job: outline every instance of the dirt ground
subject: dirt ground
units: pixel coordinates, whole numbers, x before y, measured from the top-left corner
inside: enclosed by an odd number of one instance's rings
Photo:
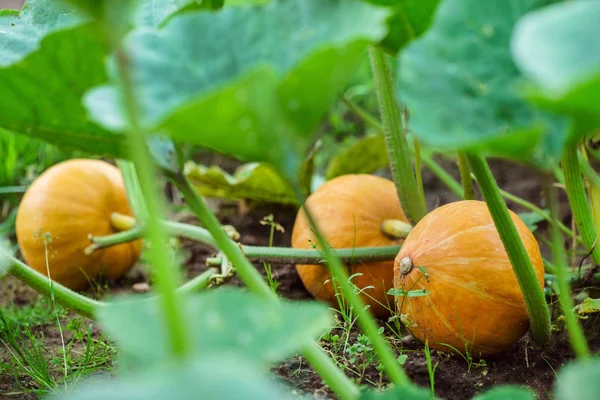
[[[511,349],[501,354],[470,365],[461,356],[432,352],[432,363],[437,366],[435,373],[435,392],[439,398],[456,400],[467,399],[491,386],[510,383],[526,385],[536,391],[539,399],[549,399],[553,389],[555,374],[573,355],[560,322],[555,322],[556,327],[551,344],[544,348],[537,348],[526,335]],[[269,228],[259,223],[262,218],[270,213],[285,229],[285,233],[276,233],[274,246],[289,246],[292,227],[296,209],[267,205],[250,207],[250,211],[241,213],[237,204],[222,205],[218,214],[222,223],[234,225],[240,233],[242,244],[268,245]],[[491,166],[501,187],[536,204],[541,205],[541,179],[529,168],[502,161],[493,161]],[[335,398],[301,356],[295,356],[274,367],[272,371],[293,387],[318,398]],[[423,346],[408,335],[399,338],[389,335],[399,354],[407,354],[404,368],[411,380],[425,387],[429,387],[430,383]],[[274,277],[280,284],[278,291],[281,296],[290,299],[303,299],[310,298],[297,275],[292,264],[272,265]],[[24,306],[36,300],[37,294],[14,279],[0,280],[0,306],[10,303]],[[189,279],[206,270],[205,261],[213,252],[201,244],[183,240],[182,245],[185,255],[185,270]],[[432,175],[424,170],[424,184],[429,209],[457,199]],[[28,387],[28,378],[19,377],[18,384],[13,376],[6,374],[0,378],[0,399],[36,399],[36,395],[23,392],[23,386]],[[385,382],[373,363],[357,371],[351,364],[346,372],[359,383],[380,385]],[[113,285],[112,291],[129,292],[133,283],[147,281],[147,276],[142,268],[137,267],[123,280]],[[56,324],[49,323],[35,329],[43,329],[46,345],[50,352],[61,346]],[[584,323],[591,350],[595,352],[600,348],[599,330],[593,317]],[[571,220],[563,195],[563,209],[564,223],[570,226]],[[444,166],[458,179],[458,172],[453,163],[445,162]],[[8,354],[4,346],[0,346],[0,358],[7,362]],[[557,304],[553,304],[551,308],[555,321],[559,312]],[[238,278],[233,278],[228,284],[243,285]],[[355,327],[349,340],[353,341],[358,333]],[[510,207],[517,212],[525,211],[509,203]],[[331,351],[329,343],[323,343],[324,348]],[[263,271],[262,265],[257,265],[258,270]],[[539,231],[543,232],[544,226],[540,225]],[[548,250],[542,245],[545,254]]]

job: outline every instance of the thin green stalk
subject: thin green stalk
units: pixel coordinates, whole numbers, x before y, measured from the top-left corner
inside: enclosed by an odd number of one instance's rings
[[[568,237],[573,237],[573,231],[558,220],[551,218],[549,213],[529,202],[521,198],[501,189],[499,190],[504,198],[532,211],[543,218],[552,225],[556,225],[564,234],[570,236]],[[578,235],[577,238],[578,241],[582,242],[582,240]]]
[[[185,199],[189,206],[210,233],[221,250],[236,268],[237,273],[252,292],[265,298],[275,302],[280,300],[263,279],[261,275],[245,256],[241,249],[235,242],[231,240],[222,228],[219,222],[209,209],[203,199],[190,185],[183,175],[176,175],[170,174],[172,180]],[[302,348],[302,353],[315,370],[323,379],[331,389],[341,400],[355,400],[359,394],[358,389],[320,348],[316,342]]]
[[[144,221],[147,229],[147,237],[151,244],[149,251],[152,262],[152,273],[161,297],[160,305],[165,322],[169,344],[173,355],[178,358],[185,357],[190,347],[190,341],[189,332],[185,317],[185,309],[179,295],[176,291],[180,281],[180,272],[176,267],[167,247],[168,238],[161,226],[160,220],[164,218],[165,212],[156,183],[156,166],[152,161],[146,141],[146,135],[139,119],[139,114],[130,74],[127,56],[123,50],[119,49],[116,54],[119,77],[119,86],[123,102],[125,114],[128,121],[128,144],[132,159],[137,171],[141,190],[145,200],[148,213],[148,218]]]
[[[366,124],[379,131],[380,131],[383,135],[384,131],[383,127],[377,118],[372,115],[350,99],[343,95],[341,99],[349,109],[365,122]]]
[[[473,183],[470,171],[467,157],[464,152],[458,152],[458,163],[463,191],[464,196],[463,196],[465,200],[474,200],[475,198],[474,194]]]
[[[600,265],[600,246],[596,245],[597,234],[588,201],[580,170],[576,147],[572,147],[566,151],[565,155],[562,162],[563,167],[566,190],[568,198],[576,224],[578,230],[587,249],[592,252],[591,257],[596,265]]]
[[[421,157],[423,164],[447,186],[460,200],[464,199],[464,191],[460,183],[453,177],[444,169],[428,154],[422,152]]]
[[[414,147],[415,167],[416,175],[415,173],[416,180],[416,184],[418,192],[419,198],[422,204],[426,204],[426,202],[424,190],[422,177],[421,162],[421,154],[420,145],[417,139],[413,137]]]
[[[594,187],[600,188],[600,178],[594,169],[586,159],[585,159],[583,154],[578,150],[578,159],[579,165],[584,176],[590,183]]]
[[[355,291],[353,286],[350,282],[347,272],[336,253],[332,250],[322,235],[318,226],[311,214],[309,209],[303,206],[303,210],[315,235],[328,263],[332,276],[340,286],[344,296],[351,306],[357,317],[358,322],[364,332],[369,338],[374,350],[378,356],[385,370],[393,383],[399,386],[407,386],[411,383],[384,338],[379,332],[379,328],[373,316],[365,308],[365,304]]]
[[[413,167],[411,153],[402,125],[401,113],[396,98],[393,78],[390,63],[383,52],[374,47],[370,47],[369,52],[377,96],[384,129],[384,135],[387,147],[390,166],[400,201],[406,216],[414,226],[427,214],[426,204],[420,199]]]
[[[120,244],[137,240],[143,237],[144,235],[143,229],[139,226],[135,226],[135,227],[129,230],[124,231],[109,235],[100,237],[91,237],[92,244],[83,251],[88,255],[98,250]]]
[[[9,273],[44,296],[51,297],[53,291],[56,302],[67,308],[72,310],[83,316],[90,318],[94,318],[95,311],[104,305],[103,303],[89,298],[71,290],[68,288],[56,282],[52,282],[51,286],[48,277],[31,268],[17,259],[6,253],[6,257],[10,263],[8,271]]]
[[[499,234],[507,253],[524,297],[525,303],[528,311],[531,329],[531,336],[534,342],[544,346],[550,338],[550,316],[543,291],[537,278],[531,261],[513,222],[491,171],[486,161],[480,156],[473,154],[467,154],[468,159]]]
[[[590,357],[588,346],[581,326],[573,311],[574,305],[569,282],[569,274],[564,249],[564,242],[560,231],[556,225],[551,225],[552,245],[552,252],[556,275],[559,288],[559,300],[565,319],[567,330],[571,344],[576,355],[581,359],[585,359]],[[557,189],[553,186],[552,179],[545,178],[544,190],[551,216],[554,220],[559,218]]]

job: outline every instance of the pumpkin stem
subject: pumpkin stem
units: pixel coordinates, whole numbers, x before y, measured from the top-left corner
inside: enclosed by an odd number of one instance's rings
[[[406,257],[402,258],[399,264],[401,273],[404,275],[408,274],[412,269],[413,267],[413,263],[410,257]]]
[[[387,219],[383,221],[381,227],[381,231],[385,234],[395,239],[405,239],[409,233],[412,229],[412,225],[406,222],[400,220],[392,219]]]
[[[136,221],[133,217],[115,212],[110,215],[110,221],[113,228],[117,231],[126,231],[131,229],[136,226]]]

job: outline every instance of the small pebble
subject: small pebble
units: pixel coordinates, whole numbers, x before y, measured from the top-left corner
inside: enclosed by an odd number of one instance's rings
[[[139,282],[132,285],[132,287],[133,291],[137,293],[145,293],[149,291],[150,289],[150,285],[146,282]]]

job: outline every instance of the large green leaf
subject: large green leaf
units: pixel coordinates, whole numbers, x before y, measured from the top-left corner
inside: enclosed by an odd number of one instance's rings
[[[425,32],[429,27],[432,21],[440,0],[365,0],[373,4],[391,7],[393,13],[387,21],[389,30],[388,34],[382,42],[382,46],[391,52],[396,52],[406,45],[410,41],[415,39]]]
[[[249,163],[238,167],[233,175],[216,166],[209,167],[189,162],[185,165],[185,176],[194,188],[203,196],[238,200],[247,199],[259,202],[286,204],[297,204],[298,202],[290,185],[271,167],[262,163]]]
[[[288,302],[274,303],[239,289],[228,289],[223,288],[186,298],[186,313],[193,342],[193,353],[198,355],[217,354],[240,354],[247,358],[263,361],[272,362],[280,360],[312,341],[330,327],[332,320],[327,307],[315,302]],[[99,310],[98,317],[101,325],[108,335],[120,345],[122,356],[134,365],[144,365],[169,359],[170,351],[167,345],[167,333],[164,326],[158,301],[154,299],[137,300],[125,299],[108,304]]]
[[[274,0],[265,6],[225,8],[217,12],[191,12],[173,17],[161,30],[140,28],[128,36],[123,45],[130,56],[131,71],[144,125],[150,129],[158,128],[177,139],[236,156],[244,161],[263,161],[273,164],[289,179],[297,179],[303,155],[312,140],[314,130],[353,72],[367,45],[384,37],[387,12],[383,9],[358,2],[335,0]],[[103,86],[88,93],[85,102],[93,119],[118,132],[125,127],[115,87]]]
[[[410,112],[410,129],[425,144],[441,150],[462,149],[478,151],[485,155],[496,155],[530,161],[542,167],[548,167],[560,157],[567,134],[568,122],[563,118],[540,111],[522,97],[519,90],[524,79],[513,63],[510,50],[511,33],[519,17],[530,11],[548,4],[551,0],[489,0],[484,2],[477,0],[447,0],[440,5],[431,28],[424,36],[408,45],[401,54],[398,81],[398,93],[401,101],[406,103]]]
[[[208,354],[196,359],[185,359],[176,363],[164,363],[153,371],[138,375],[121,377],[118,379],[110,377],[90,378],[77,386],[68,394],[57,394],[45,397],[49,400],[103,400],[107,399],[128,400],[159,400],[170,399],[185,400],[208,399],[247,400],[248,399],[275,400],[286,398],[283,388],[253,363],[239,356],[231,355]],[[150,334],[150,330],[143,334]]]
[[[28,0],[20,13],[6,12],[0,14],[0,67],[4,67],[17,62],[39,48],[42,38],[53,32],[77,26],[85,22],[86,18],[72,7],[70,7],[63,2],[59,1],[35,0]]]
[[[535,400],[536,398],[533,392],[524,387],[520,387],[515,385],[507,385],[495,387],[489,390],[482,394],[475,396],[472,400]]]
[[[123,154],[124,137],[117,133],[107,131],[89,120],[80,99],[88,89],[107,81],[103,63],[106,52],[106,44],[98,34],[98,26],[91,22],[84,23],[82,19],[74,16],[73,10],[59,8],[53,0],[30,1],[20,16],[0,16],[0,85],[2,92],[0,99],[0,128],[43,139],[58,145],[77,148],[96,154],[119,156]]]
[[[558,112],[566,113],[576,117],[580,135],[600,125],[600,1],[583,1],[563,2],[526,15],[519,22],[514,33],[512,45],[515,62],[524,72],[541,90],[541,97],[535,96],[540,104]]]
[[[582,360],[571,363],[562,369],[559,373],[555,390],[555,400],[597,400],[600,396],[600,358],[596,357],[590,360]]]

